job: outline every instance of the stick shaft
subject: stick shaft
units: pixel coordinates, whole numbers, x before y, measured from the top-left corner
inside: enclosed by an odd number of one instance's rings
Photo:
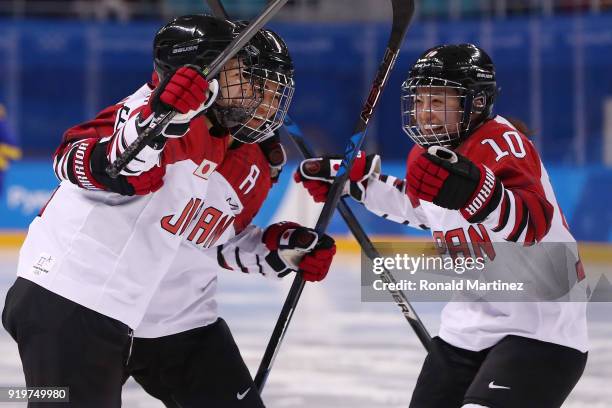
[[[346,202],[345,198],[341,198],[338,205],[338,209],[344,221],[366,255],[371,259],[380,257],[380,255]],[[426,350],[430,350],[431,337],[426,328],[405,295],[402,291],[389,291],[394,300]],[[284,126],[279,129],[280,134],[291,139],[304,158],[308,159],[314,157],[315,153],[307,143],[299,126],[286,114]],[[209,6],[215,16],[230,19],[220,0],[206,0]],[[395,282],[396,280],[390,272],[385,269],[380,278],[387,282]]]
[[[372,260],[380,257],[380,254],[357,219],[344,198],[341,198],[338,205],[338,210],[346,224],[367,257]],[[394,291],[388,290],[391,296],[412,328],[426,350],[429,351],[431,343],[431,336],[422,322],[403,291]],[[286,115],[285,125],[281,128],[280,132],[290,138],[294,143],[305,159],[314,157],[314,153],[307,144],[301,131],[297,125]],[[394,276],[385,268],[380,278],[385,282],[396,282]]]
[[[365,138],[367,126],[391,71],[414,12],[414,0],[391,0],[393,11],[393,21],[391,33],[385,54],[360,115],[354,132],[345,150],[344,158],[329,192],[328,196],[314,230],[320,233],[324,233],[331,219],[339,201],[350,170],[356,156]],[[255,378],[255,384],[261,392],[268,376],[302,292],[305,282],[301,274],[297,274],[293,282],[266,349]]]

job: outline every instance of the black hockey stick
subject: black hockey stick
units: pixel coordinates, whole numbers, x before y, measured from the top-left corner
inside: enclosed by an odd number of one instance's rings
[[[372,260],[381,256],[372,243],[367,234],[359,222],[346,202],[346,198],[341,198],[338,204],[338,209],[346,224],[365,254]],[[402,313],[427,351],[430,349],[431,336],[413,308],[403,291],[388,291],[400,309]],[[292,140],[292,141],[305,159],[311,158],[315,156],[314,152],[307,143],[303,133],[297,124],[286,114],[284,122],[284,126],[279,129],[279,133]],[[206,0],[214,16],[227,19],[230,18],[220,0]],[[385,268],[381,276],[382,282],[392,283],[397,283],[392,274]]]
[[[346,224],[367,257],[372,260],[382,257],[376,248],[346,202],[345,198],[341,198],[338,204],[338,209]],[[430,352],[431,336],[422,322],[403,291],[399,290],[388,290],[388,291],[426,350]],[[309,148],[299,127],[286,115],[284,125],[280,130],[281,134],[284,134],[292,140],[305,158],[310,158],[314,157],[314,152]],[[390,283],[397,283],[395,277],[385,268],[380,277],[383,282]]]
[[[274,0],[268,5],[264,11],[243,30],[232,41],[223,52],[221,52],[209,66],[203,69],[202,74],[208,78],[214,78],[221,70],[224,65],[244,47],[247,43],[276,13],[288,0]],[[116,178],[124,167],[153,139],[158,136],[159,132],[178,112],[170,111],[155,118],[151,123],[125,151],[117,157],[115,161],[107,166],[106,171],[110,177]]]
[[[314,230],[320,233],[324,233],[330,221],[341,197],[342,191],[355,158],[364,140],[368,124],[396,59],[414,12],[414,0],[391,0],[393,12],[393,20],[391,33],[384,56],[372,85],[370,92],[359,117],[354,133],[351,137],[345,151],[343,159]],[[304,287],[305,282],[301,274],[297,273],[282,309],[266,349],[255,378],[255,384],[261,394],[271,368],[287,329]]]

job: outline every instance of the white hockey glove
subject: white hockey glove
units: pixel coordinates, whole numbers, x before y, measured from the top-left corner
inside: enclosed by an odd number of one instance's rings
[[[300,271],[306,281],[321,281],[327,274],[336,251],[334,239],[325,234],[320,236],[313,229],[304,227],[296,223],[290,222],[280,222],[269,226],[264,232],[262,240],[270,252],[265,258],[269,266],[282,278],[291,272]]]
[[[325,202],[331,185],[336,175],[341,163],[341,158],[334,156],[325,156],[323,157],[308,159],[301,162],[294,176],[296,182],[302,182],[304,186],[313,198],[315,202]],[[368,179],[372,176],[377,176],[381,170],[381,163],[380,156],[374,154],[366,156],[364,152],[360,151],[357,156],[349,174],[349,181],[344,188],[343,194],[348,194],[360,203],[365,200]]]

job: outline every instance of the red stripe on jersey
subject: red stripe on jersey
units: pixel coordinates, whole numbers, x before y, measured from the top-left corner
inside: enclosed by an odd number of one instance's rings
[[[539,241],[547,234],[550,229],[553,217],[554,207],[545,200],[543,200],[535,194],[524,190],[515,190],[515,196],[519,195],[524,202],[529,215],[528,236],[532,238],[525,241],[531,243],[535,241]]]
[[[516,242],[522,233],[527,223],[527,212],[524,206],[522,199],[516,194],[514,194],[515,202],[515,213],[514,226],[510,234],[508,236],[506,240]]]
[[[526,246],[530,246],[535,244],[536,243],[535,234],[535,229],[529,225],[528,224],[526,235],[524,241],[524,245]]]
[[[500,215],[498,223],[496,227],[492,229],[494,232],[498,232],[502,230],[507,224],[509,217],[510,213],[509,208],[510,210],[510,202],[509,195],[508,191],[504,190],[504,196],[502,200],[500,211]]]
[[[551,227],[554,211],[554,207],[545,200],[540,199],[537,195],[529,192],[521,191],[517,192],[523,197],[528,209],[530,217],[530,227],[533,227],[535,240],[539,241],[547,234]]]

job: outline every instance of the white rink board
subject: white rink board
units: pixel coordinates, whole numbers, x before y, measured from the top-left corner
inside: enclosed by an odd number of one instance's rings
[[[324,283],[307,284],[262,396],[268,408],[310,407],[325,408],[403,408],[408,406],[412,390],[425,354],[415,335],[393,303],[360,303],[359,256],[336,256],[332,272]],[[220,276],[219,306],[221,315],[226,319],[252,373],[256,370],[292,279],[279,282],[228,271]],[[591,304],[589,308],[591,349],[585,374],[564,406],[570,408],[602,408],[612,406],[612,318],[612,304]],[[0,385],[24,385],[16,344],[5,331],[0,330]],[[123,406],[130,408],[158,408],[164,406],[148,395],[132,380],[124,387]],[[14,279],[17,251],[0,251],[0,295],[3,300],[7,290]],[[441,305],[417,303],[415,308],[430,331],[435,334],[439,322],[438,315]],[[2,403],[2,407],[22,407],[26,405]]]

